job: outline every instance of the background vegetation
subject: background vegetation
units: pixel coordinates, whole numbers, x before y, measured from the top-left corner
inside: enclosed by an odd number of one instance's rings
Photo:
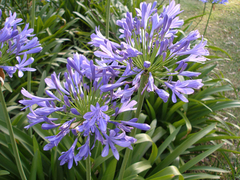
[[[240,2],[236,0],[232,0],[226,5],[215,5],[206,34],[211,55],[205,64],[192,63],[189,69],[202,72],[201,77],[206,85],[196,93],[190,96],[188,104],[181,102],[174,104],[170,102],[164,103],[155,95],[150,93],[145,99],[143,112],[140,117],[139,122],[146,122],[151,125],[151,129],[146,133],[137,134],[138,141],[132,154],[132,159],[124,175],[125,179],[183,179],[239,179],[239,117],[236,111],[229,111],[230,108],[240,107],[238,96],[240,85],[239,78],[240,26]],[[35,60],[33,65],[37,70],[32,76],[32,93],[42,97],[45,87],[44,78],[50,75],[52,71],[64,72],[66,60],[73,52],[81,53],[93,59],[93,50],[87,43],[96,26],[100,26],[101,32],[105,35],[106,23],[106,1],[88,0],[81,1],[73,0],[66,1],[62,0],[49,2],[42,0],[36,1],[35,12],[32,16],[32,6],[31,1],[19,0],[2,0],[0,7],[5,12],[11,10],[18,13],[18,17],[22,18],[32,26],[43,47],[43,51],[34,56]],[[21,79],[17,78],[13,80],[9,79],[6,80],[4,93],[12,123],[24,170],[28,179],[85,179],[85,162],[81,161],[80,165],[68,170],[66,165],[60,167],[58,159],[61,152],[69,148],[73,140],[69,135],[59,146],[50,151],[42,151],[46,141],[45,137],[55,134],[54,130],[44,131],[39,124],[28,131],[23,128],[28,124],[26,116],[28,112],[20,111],[21,107],[17,102],[22,98],[20,91],[22,87],[27,87],[27,74]],[[19,176],[12,151],[12,147],[9,140],[9,134],[4,119],[0,117],[0,179],[18,179]],[[203,35],[210,8],[209,4],[201,21],[201,17],[190,18],[202,14],[204,4],[197,0],[180,0],[181,6],[184,11],[181,16],[187,22],[178,35],[179,40],[192,29],[199,29]],[[111,154],[103,159],[97,150],[92,153],[92,179],[117,179],[122,159],[117,162]],[[111,1],[110,36],[111,40],[119,41],[118,27],[115,25],[115,21],[124,17],[124,13],[139,5],[139,1],[133,5],[130,1]],[[124,156],[124,149],[119,148],[120,156]],[[125,113],[124,118],[130,118],[133,114]],[[159,12],[162,8],[159,1]],[[34,25],[30,20],[34,17]],[[3,13],[3,17],[8,16]]]

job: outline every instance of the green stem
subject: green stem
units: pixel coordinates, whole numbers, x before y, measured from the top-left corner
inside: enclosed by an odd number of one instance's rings
[[[140,86],[138,90],[138,101],[137,108],[136,112],[135,117],[138,118],[142,109],[143,104],[146,90],[142,95],[141,93],[147,81],[148,77],[147,75],[143,75],[141,78]],[[130,154],[131,150],[127,148],[125,152],[124,158],[122,163],[119,175],[118,180],[122,180],[124,176],[125,170],[128,162],[130,158]],[[135,137],[136,132],[136,128],[134,128],[131,133],[130,135],[131,137]]]
[[[13,130],[9,115],[7,109],[5,101],[2,90],[2,88],[0,85],[0,99],[2,106],[4,118],[6,122],[8,130],[9,130],[9,134],[11,142],[12,148],[13,148],[13,152],[16,162],[18,170],[20,174],[22,180],[27,180],[21,163],[20,157],[18,152],[18,148],[16,143]]]
[[[31,28],[35,29],[34,28],[35,16],[35,0],[32,0],[32,7],[31,18],[32,16],[31,23]],[[32,81],[31,71],[28,71],[27,74],[27,88],[28,92],[31,92],[31,79]],[[28,132],[30,136],[31,138],[32,136],[32,127],[30,127]],[[27,67],[31,68],[31,64]],[[30,112],[29,108],[28,111],[27,109],[28,113]]]
[[[202,16],[198,23],[196,25],[193,29],[193,30],[199,25],[203,18],[203,16]],[[204,15],[205,14],[206,6],[207,3],[204,3],[203,14]]]
[[[35,14],[35,0],[32,0],[32,7],[31,18],[32,16],[31,23],[31,28],[35,29],[34,28]],[[32,79],[31,75],[31,71],[28,71],[27,87],[27,89],[30,93],[31,89],[31,79]],[[30,67],[31,69],[31,64],[27,67]]]
[[[86,160],[86,174],[87,180],[91,180],[91,163],[90,156],[89,154]]]
[[[136,0],[133,0],[132,9],[132,14],[134,18],[136,15],[136,11],[135,10],[137,2]]]
[[[159,4],[162,5],[163,4],[165,0],[161,0],[163,1]]]
[[[86,160],[86,180],[91,180],[91,161],[90,156],[89,154]],[[84,138],[86,139],[85,143],[87,143],[88,139],[88,137]],[[89,139],[88,145],[90,146],[90,141]]]
[[[14,0],[15,3],[19,9],[19,10],[21,13],[24,20],[25,22],[26,20],[26,18],[23,13],[21,8],[16,0]]]
[[[207,29],[210,18],[214,4],[213,2],[212,4],[209,15],[206,26],[204,32],[203,36],[205,36]]]
[[[111,1],[109,0],[107,0],[106,15],[106,34],[105,35],[108,40],[109,37],[109,28],[110,14],[110,7]]]

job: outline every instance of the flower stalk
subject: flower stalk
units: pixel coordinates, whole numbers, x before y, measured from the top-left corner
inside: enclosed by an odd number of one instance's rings
[[[194,29],[199,25],[202,20],[206,10],[206,3],[207,5],[206,1],[204,4],[203,13],[201,18],[194,28],[192,29]]]
[[[32,19],[30,20],[32,20],[31,25],[34,30],[35,15],[35,0],[33,0],[32,3],[32,10],[31,15]],[[31,80],[32,78],[31,71],[28,71],[27,74],[27,89],[30,93],[31,91]],[[28,132],[30,136],[31,138],[32,136],[32,128],[30,128]],[[31,68],[31,64],[27,67]],[[30,112],[30,110],[27,111]],[[32,55],[31,56],[32,58]]]
[[[27,180],[21,163],[20,157],[18,152],[18,148],[16,143],[14,134],[12,126],[9,115],[7,111],[7,109],[4,96],[3,97],[2,87],[0,84],[0,99],[2,106],[2,107],[4,118],[6,122],[9,133],[10,138],[12,147],[13,148],[13,152],[16,162],[18,170],[22,180]]]
[[[32,3],[32,10],[31,14],[32,20],[31,25],[34,30],[35,13],[35,0],[33,0]],[[27,89],[30,93],[31,91],[31,79],[32,79],[31,75],[31,71],[28,71],[27,78]],[[31,68],[31,64],[27,67]]]
[[[106,15],[106,35],[105,33],[106,38],[109,38],[109,28],[110,14],[110,7],[111,1],[109,0],[107,0]]]
[[[138,90],[138,99],[137,108],[136,112],[135,117],[138,118],[142,109],[143,104],[146,90],[142,93],[144,87],[148,80],[148,76],[147,75],[143,75],[141,78],[141,81],[140,86]],[[131,150],[130,149],[126,149],[126,150],[122,164],[119,175],[118,180],[122,180],[124,176],[125,170],[130,157]],[[131,133],[130,135],[131,137],[135,137],[136,132],[136,128],[134,128]]]
[[[204,37],[207,31],[207,29],[211,15],[213,9],[214,3],[212,3],[212,4],[209,15],[206,26],[204,32],[203,36],[204,34]]]
[[[86,160],[86,174],[87,180],[91,180],[91,162],[90,158],[92,157],[88,156]],[[90,140],[89,142],[89,147],[90,145]]]

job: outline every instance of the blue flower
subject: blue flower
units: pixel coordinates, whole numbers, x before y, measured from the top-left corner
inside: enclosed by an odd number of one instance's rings
[[[228,0],[213,0],[209,2],[213,3],[224,4],[225,6],[225,3],[229,3]],[[207,0],[199,0],[205,3],[207,3],[209,1]]]
[[[76,138],[73,144],[69,150],[65,152],[62,152],[62,155],[57,159],[60,160],[60,165],[65,165],[63,164],[68,163],[68,169],[71,169],[73,164],[73,160],[75,159],[74,152],[74,150],[76,146],[77,142],[77,138]],[[75,161],[76,163],[77,166],[77,161]]]
[[[64,75],[53,73],[50,78],[46,78],[45,81],[48,86],[46,92],[47,97],[39,97],[31,94],[23,88],[21,92],[26,99],[19,101],[24,105],[32,111],[27,115],[30,124],[24,128],[28,128],[36,124],[42,123],[42,129],[47,130],[55,128],[59,129],[58,134],[47,137],[49,143],[44,146],[44,150],[49,150],[58,145],[65,136],[71,133],[75,136],[81,136],[86,138],[85,144],[78,148],[79,152],[75,157],[74,154],[74,150],[76,146],[76,139],[70,149],[62,154],[62,155],[59,159],[61,165],[68,163],[68,168],[72,167],[74,158],[76,162],[86,158],[91,155],[91,149],[94,148],[95,142],[98,141],[105,146],[104,152],[101,154],[106,155],[107,143],[115,153],[116,149],[115,145],[121,145],[125,147],[131,148],[131,144],[135,143],[137,139],[124,135],[124,134],[131,131],[134,127],[146,130],[149,126],[145,124],[132,123],[120,122],[115,121],[116,116],[122,112],[135,110],[134,105],[135,106],[137,102],[131,99],[132,90],[127,87],[120,93],[102,92],[101,89],[113,89],[119,86],[113,86],[108,84],[118,75],[122,66],[115,62],[106,62],[98,63],[98,65],[93,64],[93,61],[88,59],[82,55],[74,54],[72,58],[68,58],[67,65],[67,71]],[[131,69],[129,64],[127,74],[137,74]],[[55,114],[63,115],[65,118],[55,118]],[[90,149],[90,135],[93,140],[93,145]],[[22,63],[19,69],[22,70],[25,62]],[[112,129],[118,134],[113,136]],[[116,152],[114,157],[118,158]],[[119,78],[121,81],[126,78]],[[121,84],[126,82],[124,81],[119,83]],[[123,101],[119,100],[123,97]],[[107,125],[111,122],[111,126]]]
[[[203,84],[199,82],[202,80],[190,80],[184,81],[182,82],[178,80],[175,84],[175,82],[172,82],[172,84],[165,82],[166,86],[171,89],[173,94],[172,95],[172,100],[175,104],[177,102],[176,95],[184,102],[188,102],[188,99],[183,95],[181,94],[193,94],[194,92],[195,91],[191,88],[197,89],[201,88],[203,85]]]
[[[56,147],[65,135],[66,136],[70,131],[70,127],[72,123],[75,119],[75,118],[71,120],[66,122],[59,128],[60,132],[57,135],[51,136],[46,137],[46,139],[47,139],[51,142],[49,143],[48,144],[44,146],[43,150],[47,151],[48,150],[52,149],[55,145]]]
[[[103,157],[106,157],[108,155],[109,151],[109,145],[111,149],[114,156],[118,161],[119,159],[119,154],[116,147],[115,148],[115,144],[120,146],[123,147],[129,147],[131,144],[131,142],[126,140],[126,139],[123,138],[126,136],[125,133],[117,134],[116,131],[112,130],[110,130],[110,132],[109,136],[106,134],[105,133],[103,134],[106,139],[104,142],[105,146],[103,149],[102,154]]]
[[[105,106],[100,107],[99,103],[97,102],[95,108],[92,104],[90,108],[91,110],[91,112],[86,112],[88,113],[84,114],[83,118],[87,120],[88,122],[88,126],[92,126],[96,124],[97,122],[98,126],[102,132],[106,132],[107,126],[108,120],[109,122],[110,117],[104,113],[103,112],[108,110],[108,106],[104,105]]]
[[[12,78],[13,74],[16,72],[17,68],[14,66],[2,66],[1,64],[0,68],[4,69],[11,78]]]
[[[79,152],[78,153],[75,157],[75,160],[76,162],[82,160],[83,157],[85,159],[89,156],[91,156],[90,145],[89,146],[90,140],[90,136],[88,136],[86,141],[85,144],[78,148]]]
[[[208,59],[204,57],[210,54],[205,48],[207,41],[203,40],[199,41],[200,35],[199,31],[197,30],[191,32],[185,37],[178,41],[175,38],[179,28],[183,25],[183,20],[179,20],[177,16],[182,12],[179,5],[173,0],[171,0],[168,6],[164,6],[162,13],[158,14],[156,7],[156,2],[147,4],[143,1],[140,5],[140,9],[136,9],[137,16],[133,18],[132,13],[128,12],[126,13],[126,17],[120,20],[117,20],[116,24],[120,27],[119,32],[120,30],[122,41],[118,45],[107,39],[100,33],[99,29],[96,30],[96,34],[91,35],[92,39],[90,43],[98,49],[94,54],[104,62],[108,61],[112,62],[120,61],[125,67],[125,71],[122,71],[118,74],[119,78],[117,81],[110,81],[110,83],[105,83],[99,88],[103,92],[111,91],[113,95],[113,99],[122,98],[121,102],[129,101],[128,100],[134,92],[138,90],[140,83],[141,76],[147,76],[148,78],[142,93],[146,90],[149,92],[156,92],[163,101],[167,102],[169,95],[165,90],[168,84],[176,84],[172,81],[174,76],[180,75],[192,78],[193,77],[197,77],[201,73],[187,71],[188,62],[203,62]],[[180,95],[179,96],[186,101],[186,99]],[[120,88],[125,85],[124,89]],[[172,96],[176,96],[174,92]]]
[[[151,128],[148,124],[136,123],[137,119],[138,118],[134,118],[134,119],[127,121],[122,121],[120,122],[124,125],[128,125],[139,129],[142,130],[146,131],[150,129]]]
[[[18,76],[21,77],[22,77],[24,73],[22,72],[25,71],[36,71],[36,69],[32,68],[24,67],[30,65],[34,60],[31,56],[27,61],[27,55],[25,52],[22,60],[21,59],[18,55],[16,58],[19,64],[15,65],[15,66],[18,70]]]
[[[30,24],[26,24],[24,29],[22,31],[18,31],[17,25],[18,26],[19,26],[22,19],[18,18],[16,18],[16,13],[12,13],[10,10],[9,15],[10,16],[5,19],[4,27],[0,30],[0,44],[1,46],[0,51],[1,57],[0,68],[3,68],[11,78],[18,68],[18,76],[21,77],[23,76],[23,71],[35,71],[35,69],[33,68],[24,67],[33,63],[34,59],[32,57],[27,60],[27,54],[31,54],[40,52],[42,49],[39,42],[37,37],[34,37],[33,38],[34,34],[32,34],[33,30],[34,29],[28,29]],[[9,66],[5,63],[11,59],[16,56],[17,55],[18,55],[16,58],[19,64],[17,64],[14,66]],[[31,40],[28,39],[29,37],[33,37]],[[20,56],[21,55],[23,55],[22,61]]]

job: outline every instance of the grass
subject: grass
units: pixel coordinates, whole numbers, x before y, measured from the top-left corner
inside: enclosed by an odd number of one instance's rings
[[[208,27],[207,32],[204,37],[208,38],[208,45],[216,46],[224,50],[229,53],[232,58],[232,60],[221,61],[221,63],[218,63],[214,72],[221,75],[220,70],[225,78],[229,79],[233,84],[237,91],[239,96],[240,86],[240,17],[240,0],[229,0],[230,3],[228,3],[225,5],[215,4],[210,19]],[[179,16],[185,20],[191,17],[203,14],[204,5],[205,4],[198,0],[180,0],[181,8],[185,11]],[[205,11],[206,15],[204,15],[201,22],[201,17],[193,21],[190,30],[198,29],[202,35],[203,34],[211,7],[211,3],[207,3],[206,9]],[[239,155],[229,154],[229,158],[235,170],[236,179],[240,179],[240,168],[239,161],[240,157]],[[230,112],[235,115],[236,119],[229,117],[227,121],[235,122],[233,123],[240,125],[239,121],[240,117],[238,109],[234,109]],[[230,168],[226,166],[226,162],[219,153],[216,154],[219,163],[219,167],[225,169],[230,170]],[[226,55],[218,51],[210,51],[211,55],[215,55],[227,57]],[[221,179],[225,179],[227,180],[232,179],[231,174],[223,174]],[[237,98],[234,92],[226,94],[229,98]],[[234,133],[239,136],[240,132],[235,129]],[[235,149],[239,149],[237,143]],[[230,149],[233,147],[229,147]]]
[[[233,60],[227,61],[223,61],[217,66],[217,70],[221,70],[226,78],[230,79],[233,83],[237,90],[240,91],[240,30],[240,0],[229,0],[230,3],[225,4],[227,5],[216,4],[213,10],[205,37],[209,40],[208,45],[216,46],[228,52],[231,56]],[[182,19],[186,20],[190,17],[202,14],[203,12],[204,3],[198,0],[180,0],[181,8],[185,11],[180,15]],[[201,34],[203,34],[207,21],[211,6],[211,3],[207,3],[206,12],[205,10],[206,15],[204,16],[202,20],[199,24],[195,29],[199,30]],[[211,55],[213,54],[227,56],[222,53],[218,52],[211,51]],[[194,21],[191,27],[195,27],[197,23],[202,18],[197,18],[199,19]]]
[[[229,0],[230,2],[225,5],[215,4],[214,8],[211,15],[208,27],[207,32],[204,37],[208,38],[208,45],[216,46],[224,50],[229,53],[233,60],[220,61],[215,69],[215,73],[222,75],[223,74],[225,78],[229,79],[232,82],[238,93],[240,96],[240,17],[240,0]],[[204,3],[198,0],[180,0],[181,8],[185,11],[179,16],[185,20],[191,17],[199,15],[203,13]],[[202,19],[200,23],[201,18],[195,19],[192,23],[190,30],[198,29],[202,35],[206,26],[207,21],[211,6],[211,3],[207,3],[206,9],[205,11],[206,15]],[[228,58],[226,55],[219,51],[210,51],[210,55],[215,55],[222,56]],[[239,125],[239,120],[240,116],[236,109],[232,111],[236,118],[235,123]],[[226,94],[230,98],[237,98],[234,92]],[[239,136],[240,132],[236,132]],[[196,27],[197,23],[199,25]]]

